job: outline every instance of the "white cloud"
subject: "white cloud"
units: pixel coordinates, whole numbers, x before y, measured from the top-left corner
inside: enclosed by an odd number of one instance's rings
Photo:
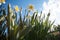
[[[44,2],[43,5],[43,14],[47,15],[49,12],[50,9],[50,19],[51,21],[55,20],[55,24],[60,24],[60,0],[49,0],[48,2]]]

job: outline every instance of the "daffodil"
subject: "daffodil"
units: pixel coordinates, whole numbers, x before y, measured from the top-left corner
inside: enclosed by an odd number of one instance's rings
[[[28,7],[29,10],[33,10],[34,8],[34,6],[30,4]]]
[[[1,0],[2,3],[5,3],[5,0]]]
[[[3,2],[5,5],[5,0],[0,0],[0,4],[1,6]]]
[[[15,7],[16,12],[17,11],[19,11],[19,9],[17,5]]]

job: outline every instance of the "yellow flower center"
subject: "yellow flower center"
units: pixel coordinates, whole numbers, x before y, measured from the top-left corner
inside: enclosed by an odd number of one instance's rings
[[[15,7],[16,12],[17,11],[19,11],[19,9],[17,5]]]
[[[33,5],[30,5],[29,4],[28,9],[33,10],[34,8],[34,6]]]
[[[1,0],[2,3],[6,2],[4,1],[6,0]]]

